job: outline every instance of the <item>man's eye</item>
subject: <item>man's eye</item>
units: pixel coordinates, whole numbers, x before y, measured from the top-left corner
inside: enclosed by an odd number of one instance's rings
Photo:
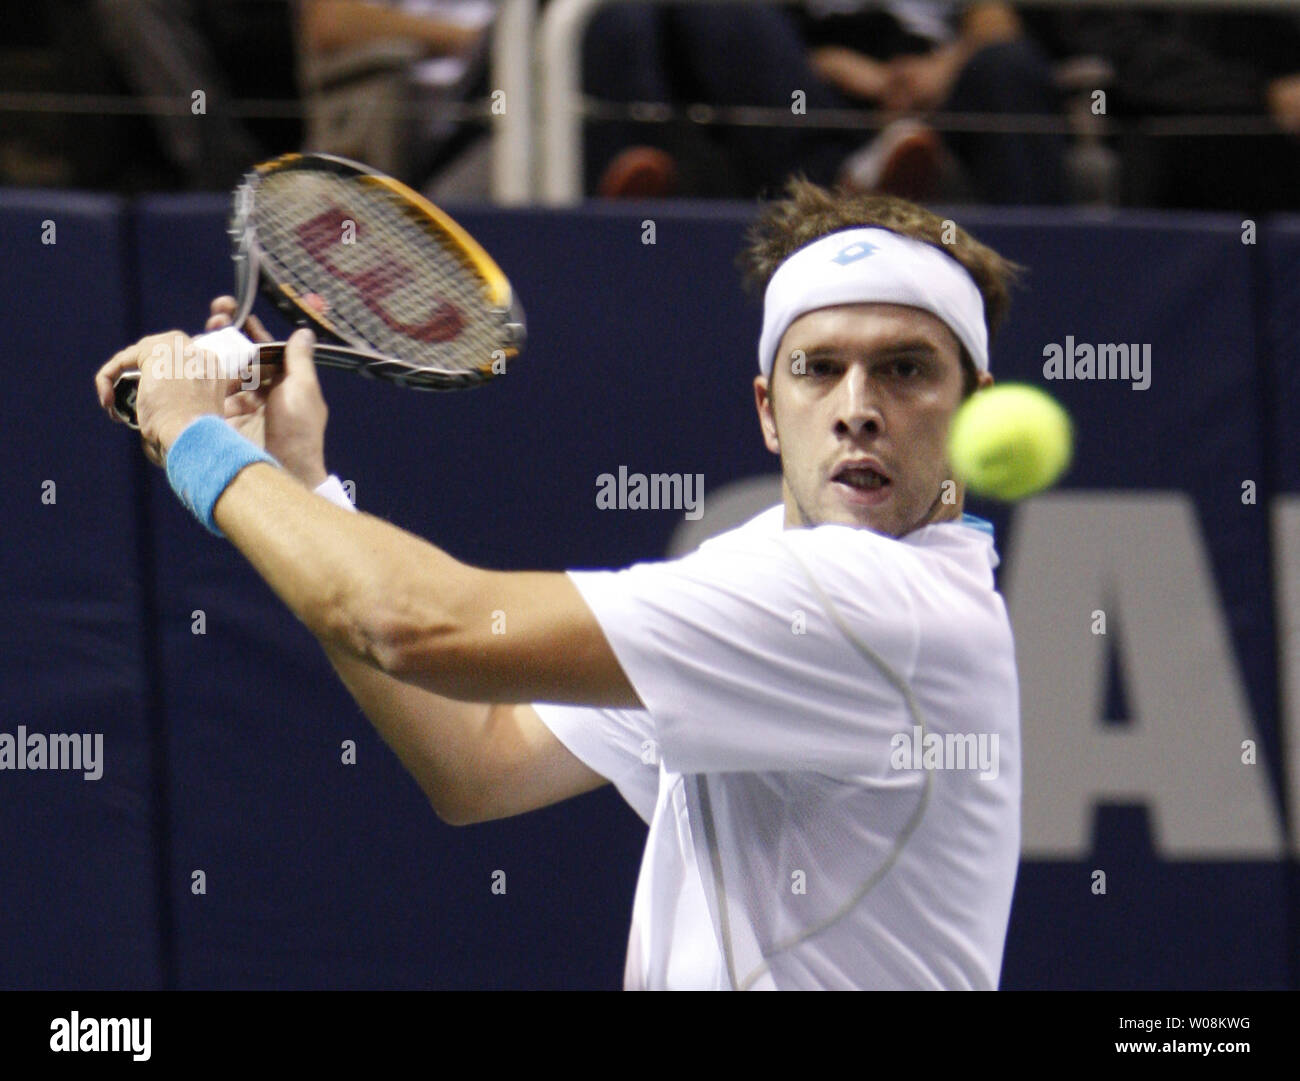
[[[833,361],[821,360],[814,360],[809,363],[808,370],[810,374],[820,376],[828,376],[834,374],[836,367]]]
[[[921,374],[922,368],[921,364],[914,360],[908,360],[905,359],[896,361],[894,366],[897,374],[904,378],[913,378]]]

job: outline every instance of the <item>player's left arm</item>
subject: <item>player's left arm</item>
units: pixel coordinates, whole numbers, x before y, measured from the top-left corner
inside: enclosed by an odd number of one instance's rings
[[[318,638],[399,679],[459,700],[503,703],[541,701],[638,708],[641,704],[592,612],[565,573],[489,571],[464,564],[428,542],[378,518],[333,506],[272,465],[259,462],[239,472],[214,506],[215,522],[283,601]]]

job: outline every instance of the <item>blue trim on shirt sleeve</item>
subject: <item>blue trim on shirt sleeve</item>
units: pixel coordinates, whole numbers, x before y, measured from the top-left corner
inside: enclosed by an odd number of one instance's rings
[[[981,531],[994,538],[994,527],[990,521],[968,513],[963,513],[961,521],[962,524]]]

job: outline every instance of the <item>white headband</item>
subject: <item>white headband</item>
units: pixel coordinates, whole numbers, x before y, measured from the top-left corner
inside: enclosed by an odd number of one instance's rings
[[[866,227],[843,230],[822,237],[791,254],[774,273],[765,292],[764,317],[759,347],[760,371],[770,377],[778,345],[791,324],[806,312],[837,305],[870,302],[899,304],[928,311],[946,324],[969,353],[978,371],[988,371],[988,337],[982,296],[973,279],[958,262],[934,246],[881,228]]]

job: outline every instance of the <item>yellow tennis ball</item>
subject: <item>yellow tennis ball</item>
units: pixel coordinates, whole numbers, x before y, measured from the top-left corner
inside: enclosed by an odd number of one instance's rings
[[[1026,384],[1004,384],[974,393],[959,409],[954,417],[949,434],[949,459],[955,474],[975,494],[1009,502],[1019,500],[1048,488],[1058,480],[1071,461],[1073,440],[1071,420],[1065,410],[1046,392]]]

